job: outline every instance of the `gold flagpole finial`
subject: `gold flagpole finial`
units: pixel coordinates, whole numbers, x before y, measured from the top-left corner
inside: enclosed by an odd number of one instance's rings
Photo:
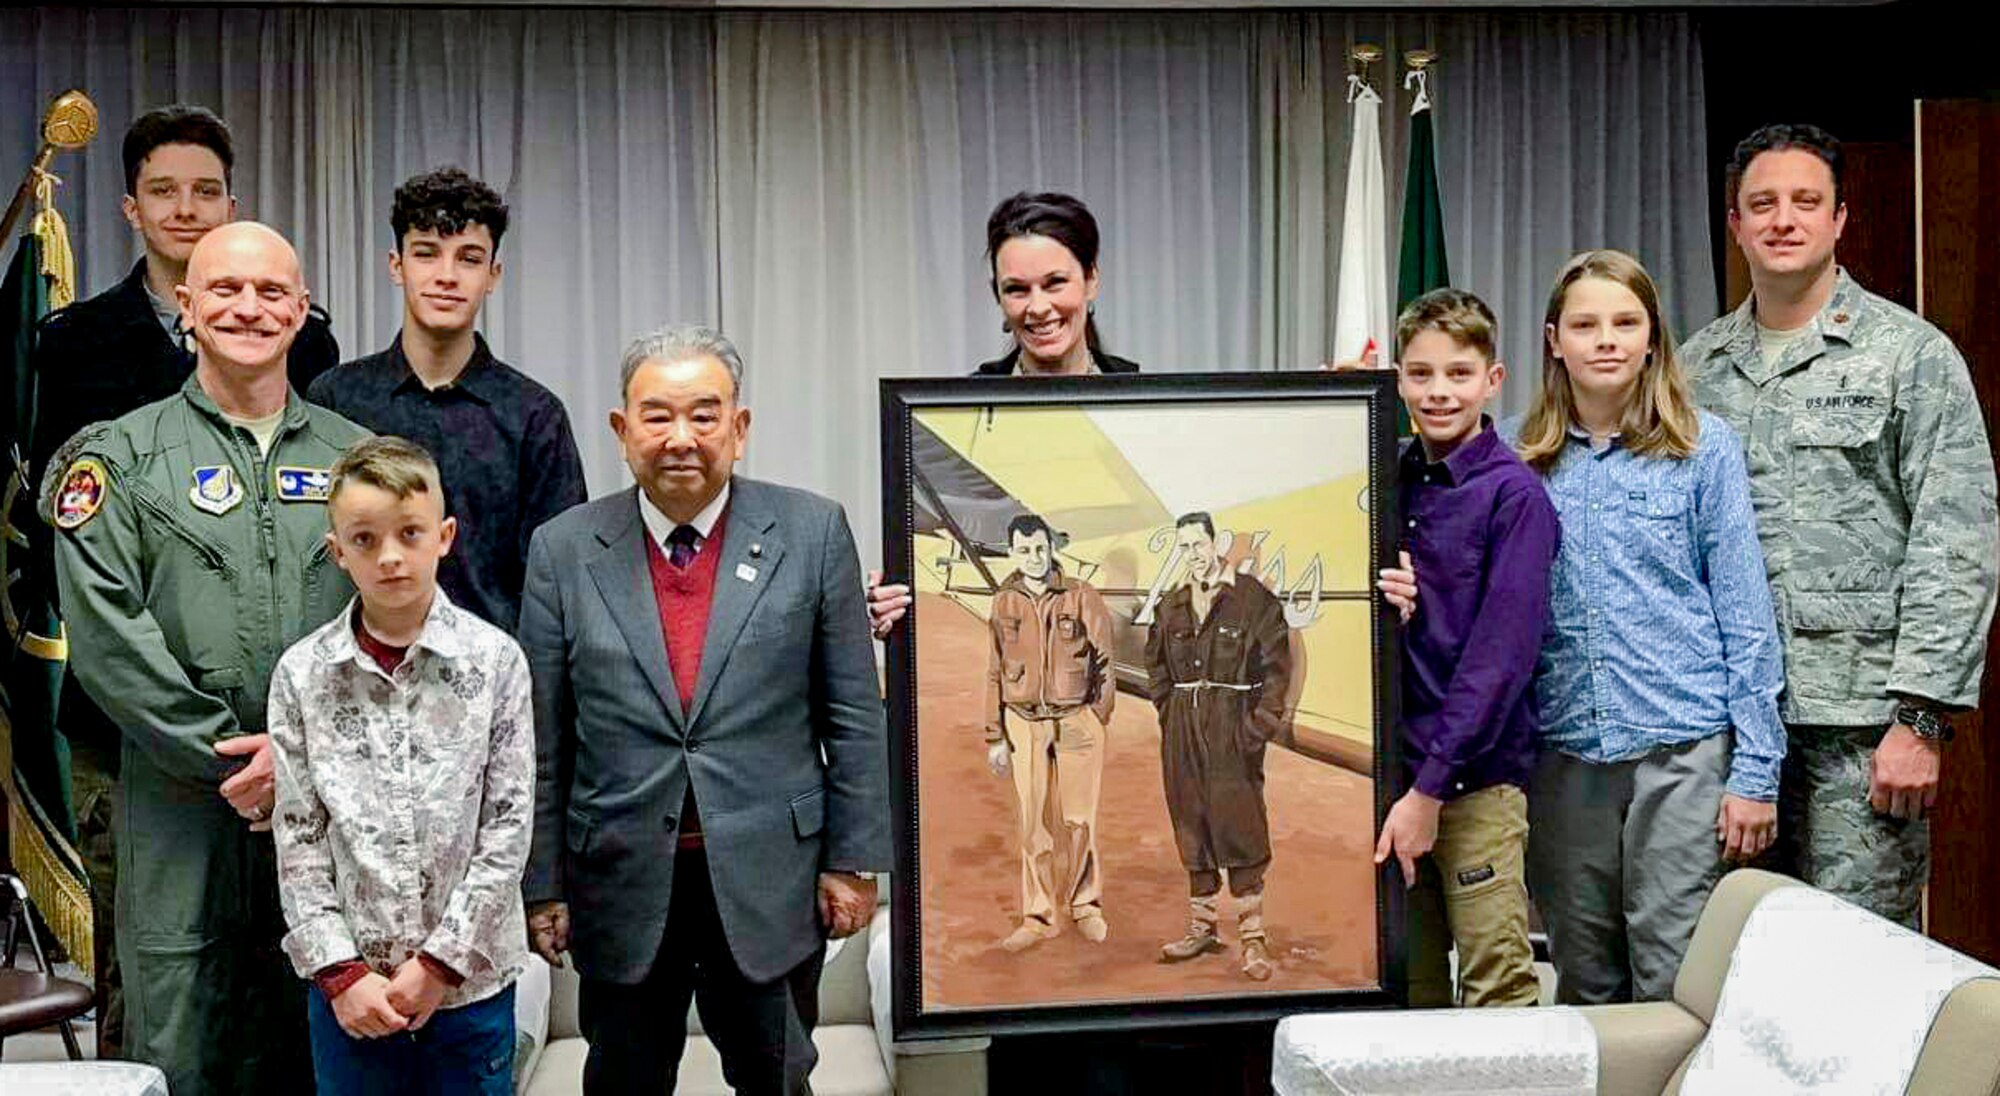
[[[95,136],[99,117],[94,104],[81,90],[72,89],[57,96],[45,113],[41,129],[43,141],[0,221],[0,245],[11,239],[18,218],[34,194],[40,175],[46,172],[57,150],[81,148]]]
[[[1365,70],[1370,65],[1382,58],[1384,52],[1381,46],[1370,43],[1358,43],[1350,51],[1350,57],[1360,65]]]
[[[94,104],[84,92],[78,89],[71,89],[61,94],[53,101],[44,117],[42,129],[45,142],[60,148],[72,150],[82,148],[95,137],[98,127],[98,113]]]
[[[1425,71],[1438,60],[1438,56],[1435,51],[1427,49],[1413,49],[1405,52],[1404,59],[1407,67],[1417,71]]]

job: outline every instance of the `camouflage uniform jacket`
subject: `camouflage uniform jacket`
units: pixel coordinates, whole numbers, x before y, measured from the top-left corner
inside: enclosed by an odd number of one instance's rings
[[[1786,652],[1785,718],[1792,723],[1861,726],[1891,723],[1898,694],[1956,708],[1975,706],[1996,593],[1995,468],[1967,364],[1946,336],[1921,318],[1866,290],[1841,270],[1833,293],[1806,333],[1766,366],[1750,301],[1697,333],[1680,353],[1701,406],[1726,420],[1744,440],[1754,508]]]

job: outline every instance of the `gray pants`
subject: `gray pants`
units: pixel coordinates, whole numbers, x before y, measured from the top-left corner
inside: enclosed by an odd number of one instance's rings
[[[1543,751],[1529,789],[1528,878],[1530,891],[1549,934],[1552,960],[1558,975],[1558,1000],[1568,1005],[1668,999],[1697,919],[1723,867],[1716,828],[1733,739],[1727,733],[1661,750],[1637,760],[1607,764],[1590,763],[1550,750]]]

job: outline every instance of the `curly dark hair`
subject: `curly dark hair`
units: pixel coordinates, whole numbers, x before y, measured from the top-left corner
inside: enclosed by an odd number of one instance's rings
[[[210,149],[223,164],[225,185],[229,185],[234,161],[232,137],[229,128],[215,113],[203,107],[183,104],[173,104],[146,112],[134,120],[125,133],[121,148],[125,177],[126,195],[136,195],[138,175],[143,161],[158,147],[169,144],[188,144]]]
[[[1736,145],[1725,171],[1725,195],[1728,208],[1735,209],[1742,178],[1752,160],[1764,152],[1798,149],[1813,154],[1827,164],[1833,179],[1832,201],[1836,208],[1842,203],[1841,190],[1844,161],[1841,142],[1825,130],[1806,124],[1769,124],[1758,129]]]
[[[434,231],[444,236],[455,235],[475,225],[484,225],[490,232],[496,252],[508,224],[508,208],[495,190],[456,167],[444,167],[411,177],[398,187],[394,196],[391,218],[395,246],[399,251],[409,231]]]

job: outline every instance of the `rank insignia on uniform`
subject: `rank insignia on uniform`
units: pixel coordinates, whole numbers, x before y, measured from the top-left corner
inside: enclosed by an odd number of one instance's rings
[[[289,466],[280,466],[275,471],[277,489],[280,498],[287,501],[326,501],[330,492],[331,480],[330,469]]]
[[[102,465],[94,459],[85,458],[73,462],[69,467],[59,488],[54,507],[54,524],[60,529],[73,530],[83,525],[100,510],[109,486],[109,478]]]
[[[218,516],[226,513],[240,503],[246,495],[243,486],[230,465],[198,467],[193,470],[193,485],[189,493],[190,501],[200,510]]]

